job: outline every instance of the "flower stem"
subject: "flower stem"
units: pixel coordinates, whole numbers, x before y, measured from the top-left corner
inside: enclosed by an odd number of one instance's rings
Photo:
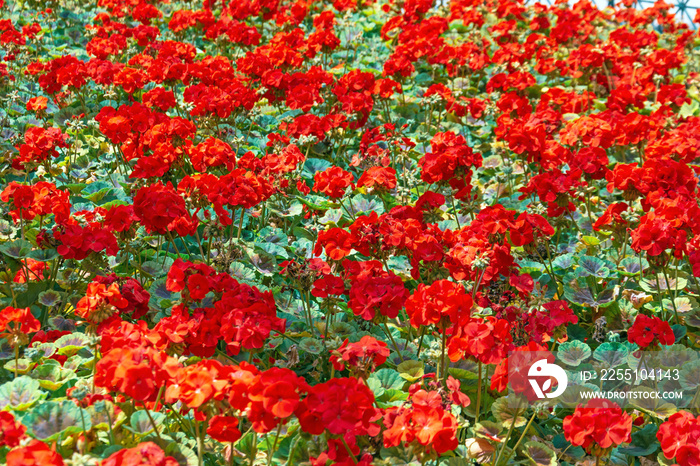
[[[535,411],[526,425],[524,430],[513,449],[512,450],[505,458],[505,463],[503,464],[508,464],[508,460],[509,460],[511,455],[515,452],[521,443],[530,427],[535,418],[536,414],[536,411]],[[498,465],[493,465],[496,466]]]
[[[404,362],[404,360],[400,352],[397,344],[387,325],[386,320],[384,323],[384,328],[394,347],[394,349],[402,362]]]
[[[482,364],[480,360],[478,363],[478,374],[477,391],[476,410],[475,419],[475,423],[479,423],[480,411],[481,398],[482,382]]]

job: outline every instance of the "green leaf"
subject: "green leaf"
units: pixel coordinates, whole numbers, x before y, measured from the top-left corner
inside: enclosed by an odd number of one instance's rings
[[[312,210],[321,211],[332,209],[338,206],[319,196],[309,195],[304,198],[297,196],[296,200],[305,205]]]
[[[581,238],[581,242],[582,242],[588,247],[596,246],[600,244],[601,244],[601,240],[594,236],[582,236]]]
[[[574,280],[564,285],[564,294],[567,299],[576,304],[586,307],[597,307],[602,308],[612,305],[614,301],[619,293],[618,287],[604,289],[595,296],[592,291],[583,280]]]
[[[37,302],[39,296],[42,292],[46,291],[49,285],[48,281],[33,282],[26,284],[27,289],[24,293],[19,293],[16,297],[18,307],[27,307],[34,306]]]
[[[277,261],[274,255],[268,253],[264,251],[258,250],[258,252],[251,254],[249,258],[250,262],[256,270],[260,273],[265,276],[270,276],[274,275],[277,270]]]
[[[88,347],[90,339],[87,335],[80,333],[74,333],[70,334],[64,335],[55,341],[55,345],[58,349],[58,354],[70,357],[71,356],[78,353],[82,348]]]
[[[8,409],[18,411],[26,411],[39,401],[45,399],[47,394],[41,391],[39,382],[27,376],[21,376],[0,386],[0,410],[4,410]]]
[[[166,286],[166,278],[155,280],[148,290],[151,296],[150,302],[154,307],[158,307],[159,302],[163,300],[173,300],[179,298],[179,293],[174,293],[168,290]]]
[[[564,433],[556,435],[552,440],[552,443],[555,448],[562,451],[566,451],[566,454],[574,458],[582,458],[585,456],[585,452],[583,448],[579,446],[573,446],[570,442],[566,440]]]
[[[500,422],[504,427],[509,428],[512,423],[515,422],[515,428],[525,426],[527,419],[522,415],[525,411],[524,406],[527,406],[527,400],[518,400],[512,395],[507,395],[509,396],[498,398],[491,406],[491,411],[498,422]],[[516,410],[519,405],[520,407],[516,415]]]
[[[700,360],[696,360],[683,365],[680,370],[679,379],[680,386],[685,390],[694,390],[700,388]]]
[[[130,424],[132,431],[138,434],[145,435],[154,432],[153,425],[148,417],[148,413],[144,410],[139,410],[131,415]],[[166,418],[165,414],[153,411],[149,411],[150,414],[157,428],[161,426]]]
[[[421,361],[410,360],[406,360],[397,366],[397,370],[402,378],[410,382],[414,382],[420,379],[424,374],[424,363]]]
[[[117,415],[115,404],[107,400],[99,400],[87,407],[86,409],[90,414],[93,425],[93,429],[109,430],[109,423],[112,422],[112,429],[121,421],[118,419],[126,417],[125,416],[122,411]]]
[[[612,263],[609,268],[605,261],[596,257],[590,256],[585,256],[580,258],[576,272],[581,277],[593,276],[599,278],[607,278],[610,274]]]
[[[554,466],[558,465],[556,453],[548,446],[540,442],[528,442],[524,444],[523,454],[530,460],[530,464],[534,466]]]
[[[256,277],[254,271],[248,268],[241,262],[236,261],[230,264],[229,273],[231,276],[239,281],[250,282],[254,282]]]
[[[658,294],[659,292],[663,293],[669,290],[678,290],[686,288],[688,283],[687,279],[685,277],[686,273],[678,272],[678,278],[674,277],[669,277],[668,283],[663,275],[664,274],[657,274],[655,278],[645,278],[639,282],[641,288],[648,293]]]
[[[15,373],[15,367],[17,367],[17,374],[25,374],[36,364],[31,361],[27,359],[23,358],[16,359],[18,360],[12,359],[6,363],[5,362],[4,368],[11,373]]]
[[[347,213],[349,217],[358,217],[364,214],[368,214],[371,212],[375,212],[379,215],[384,214],[384,206],[380,199],[376,196],[368,196],[360,194],[357,194],[344,204],[342,208],[343,212]]]
[[[625,363],[629,350],[625,344],[617,342],[605,342],[593,351],[593,357],[594,359],[604,364],[605,368],[613,368]]]
[[[32,244],[25,240],[17,240],[7,243],[3,243],[0,247],[0,253],[15,259],[21,259],[26,258],[32,249]]]
[[[686,336],[687,332],[687,328],[684,325],[676,324],[672,326],[671,327],[675,337],[675,341],[676,343],[680,342],[681,339]]]
[[[376,371],[369,379],[376,378],[384,389],[399,389],[403,388],[405,382],[400,375],[396,370],[384,368]]]
[[[55,391],[69,381],[77,377],[74,371],[63,368],[59,362],[50,358],[34,369],[29,375],[40,382],[41,387],[47,390]]]
[[[54,259],[58,257],[59,255],[55,249],[36,249],[38,250],[33,250],[28,253],[26,257],[42,262],[46,262]]]
[[[544,265],[534,261],[526,260],[519,261],[521,275],[526,273],[529,274],[540,272],[541,273],[545,271]]]
[[[569,339],[574,340],[584,341],[588,338],[588,334],[586,330],[582,327],[576,324],[571,324],[566,328]]]
[[[557,354],[557,358],[569,366],[576,367],[589,358],[591,354],[591,349],[584,341],[575,340],[564,342],[559,348]]]
[[[555,257],[552,262],[552,265],[555,270],[568,270],[572,268],[574,264],[574,256],[572,253],[568,253]]]
[[[647,424],[639,431],[632,433],[632,442],[629,447],[620,447],[619,452],[627,455],[636,456],[647,456],[654,453],[659,449],[660,445],[656,437],[658,427],[654,424]]]
[[[326,160],[315,158],[309,158],[305,161],[302,173],[302,177],[309,179],[314,177],[316,172],[324,171],[329,168],[333,166],[333,164]]]
[[[696,100],[692,100],[690,104],[686,102],[680,107],[679,116],[682,118],[687,118],[696,114],[700,108],[700,104]]]
[[[619,265],[619,273],[626,276],[634,276],[639,274],[642,268],[648,268],[648,262],[643,258],[641,267],[638,259],[636,258],[627,257],[622,260]]]
[[[474,435],[490,440],[498,439],[504,430],[503,425],[499,423],[491,421],[486,420],[482,420],[474,426]]]
[[[62,436],[66,436],[89,431],[92,427],[90,414],[86,410],[79,408],[72,400],[66,400],[59,402],[49,401],[43,403],[22,417],[22,423],[28,428],[28,432],[34,437],[45,442],[53,442]]]
[[[653,398],[657,391],[655,388],[649,387],[635,387],[629,390],[629,404],[659,419],[664,419],[678,411],[677,407],[670,403],[664,402],[664,400],[660,398]]]
[[[198,457],[196,452],[191,448],[180,443],[174,442],[168,442],[166,446],[162,448],[165,454],[174,458],[179,465],[194,466],[198,466]]]

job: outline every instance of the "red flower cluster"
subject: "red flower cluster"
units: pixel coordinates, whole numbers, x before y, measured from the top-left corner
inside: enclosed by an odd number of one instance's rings
[[[111,391],[119,392],[140,401],[155,401],[159,388],[173,380],[180,367],[177,360],[155,349],[142,346],[132,346],[134,347],[115,348],[103,355],[102,359],[97,362],[95,373],[95,385],[107,388]]]
[[[651,346],[666,345],[671,345],[675,343],[676,338],[668,322],[661,319],[655,316],[650,317],[643,314],[638,314],[632,326],[628,331],[628,342],[637,344],[641,348],[647,348]]]
[[[463,136],[450,132],[436,134],[430,142],[432,151],[425,155],[418,161],[422,170],[421,179],[428,183],[448,183],[455,192],[454,196],[459,199],[468,197],[472,188],[471,184],[472,168],[480,168],[482,160],[480,155],[476,153],[468,146]]]
[[[483,319],[466,317],[455,323],[453,334],[447,341],[448,354],[451,361],[455,362],[463,358],[471,357],[485,364],[496,364],[506,357],[513,346],[512,341],[511,328],[509,322],[503,319],[497,319],[493,317],[487,317]]]
[[[698,458],[700,458],[700,421],[687,411],[680,411],[671,415],[665,422],[660,425],[657,433],[657,437],[661,445],[664,455],[667,459],[674,460],[680,466],[692,466],[697,464]]]
[[[64,466],[64,461],[60,454],[43,442],[33,439],[28,445],[14,449],[7,453],[5,460],[7,466]]]
[[[63,134],[59,128],[52,127],[47,129],[40,127],[32,127],[26,131],[24,137],[25,143],[17,147],[20,155],[12,160],[13,168],[20,170],[24,169],[31,164],[40,164],[51,158],[55,158],[59,156],[58,148],[66,148],[70,146],[67,143],[67,135]]]
[[[223,339],[230,354],[238,354],[242,348],[249,349],[262,349],[265,340],[272,331],[283,332],[285,327],[285,320],[277,317],[275,302],[271,292],[261,292],[256,288],[238,282],[226,273],[216,273],[213,268],[204,264],[194,264],[177,259],[170,269],[166,285],[168,290],[175,292],[186,291],[185,298],[201,302],[210,291],[216,295],[213,307],[196,309],[191,317],[186,307],[180,305],[173,310],[172,315],[161,320],[155,329],[172,336],[176,339],[166,338],[174,343],[185,343],[188,350],[196,354],[209,356],[214,353],[216,345]],[[174,337],[182,334],[177,328],[182,328],[185,332],[183,337]]]
[[[184,200],[173,188],[171,184],[156,183],[151,185],[142,187],[136,194],[134,198],[134,214],[147,229],[164,235],[175,230],[181,237],[192,233],[197,226],[197,220],[189,214]]]
[[[53,231],[55,240],[60,243],[56,251],[67,259],[83,260],[91,254],[105,251],[108,255],[115,256],[120,248],[114,235],[110,229],[104,226],[99,222],[89,222],[83,226],[72,218],[66,224],[56,226]]]
[[[354,314],[366,320],[372,320],[379,317],[395,318],[403,307],[410,292],[405,288],[403,281],[395,273],[384,271],[382,264],[378,261],[356,262],[344,260],[343,264],[345,269],[346,277],[351,280],[351,286],[349,292],[348,306]]]
[[[173,457],[167,456],[159,446],[152,442],[144,442],[135,447],[127,449],[122,449],[112,454],[101,462],[99,466],[127,466],[141,464],[152,466],[175,466],[179,463]]]
[[[297,406],[296,413],[302,429],[306,432],[313,435],[319,435],[326,431],[333,435],[341,435],[354,441],[354,437],[367,435],[372,436],[378,435],[381,429],[376,422],[381,416],[381,412],[374,407],[374,396],[371,390],[362,382],[355,378],[334,378],[326,382],[313,386],[308,391],[308,396]]]
[[[434,325],[442,331],[469,316],[473,305],[472,298],[466,292],[462,285],[448,280],[438,280],[430,285],[419,284],[416,290],[406,301],[406,310],[412,325],[417,328],[423,325]]]
[[[0,411],[0,446],[6,446],[10,448],[17,447],[20,443],[20,441],[26,437],[25,433],[26,429],[24,426],[16,421],[12,413],[8,411]]]
[[[437,391],[426,391],[416,384],[410,388],[410,403],[399,407],[393,407],[386,410],[384,420],[384,424],[387,429],[384,433],[384,446],[388,448],[402,444],[410,446],[415,454],[422,458],[430,458],[455,449],[459,443],[456,437],[457,427],[457,420],[445,407],[443,396]],[[460,402],[464,407],[470,403],[467,397]],[[457,382],[457,390],[459,390],[459,383]]]
[[[369,374],[378,366],[384,363],[390,354],[387,344],[370,336],[364,336],[358,342],[350,343],[346,338],[339,348],[331,354],[330,361],[336,370],[341,370],[348,366],[355,377],[360,376],[366,379]]]
[[[40,181],[32,185],[24,185],[14,182],[10,182],[0,194],[0,199],[4,202],[12,202],[14,209],[9,213],[16,222],[23,220],[31,220],[38,216],[42,217],[53,214],[56,222],[62,223],[67,222],[70,216],[70,204],[68,191],[59,189],[51,182]]]
[[[600,456],[614,447],[624,443],[631,443],[632,417],[621,409],[617,404],[605,399],[596,398],[588,401],[586,405],[578,405],[573,414],[565,417],[563,423],[564,434],[567,440],[575,446],[580,446],[596,456]]]
[[[0,333],[0,337],[6,339],[11,346],[15,347],[19,345],[26,345],[29,341],[28,334],[37,332],[42,328],[39,320],[34,317],[29,308],[23,308],[5,307],[0,313]]]
[[[353,185],[353,175],[339,167],[333,166],[321,172],[315,173],[313,191],[321,193],[333,199],[337,199],[343,196],[347,188]]]

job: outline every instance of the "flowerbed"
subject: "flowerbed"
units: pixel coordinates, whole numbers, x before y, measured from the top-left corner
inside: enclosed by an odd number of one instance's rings
[[[404,464],[664,464],[695,465],[700,455],[698,328],[700,324],[700,213],[697,184],[700,150],[699,37],[685,25],[676,23],[665,4],[638,11],[629,3],[601,12],[588,2],[524,5],[515,1],[469,1],[263,0],[164,2],[121,0],[38,2],[4,3],[0,22],[2,125],[0,210],[0,463],[25,465]],[[676,400],[647,397],[608,400],[610,393],[676,393]]]

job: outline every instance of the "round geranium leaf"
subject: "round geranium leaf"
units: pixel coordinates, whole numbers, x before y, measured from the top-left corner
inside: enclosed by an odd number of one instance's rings
[[[42,292],[38,295],[37,300],[42,305],[49,307],[53,307],[57,305],[61,300],[61,295],[58,291],[52,290],[49,290]]]
[[[591,348],[585,343],[578,340],[572,340],[564,343],[560,346],[557,355],[558,359],[569,366],[576,367],[589,358],[591,354]]]
[[[316,355],[321,353],[324,348],[323,344],[320,340],[313,338],[307,338],[302,339],[299,344],[299,349],[300,349],[308,353]]]
[[[0,245],[0,253],[15,259],[22,259],[28,256],[32,249],[32,244],[25,240],[16,240],[11,242]]]
[[[686,390],[696,390],[700,385],[700,360],[696,360],[691,362],[690,362],[683,365],[680,371],[679,378],[679,382],[682,388]]]
[[[53,359],[49,359],[37,367],[30,373],[30,377],[38,380],[42,388],[53,391],[58,389],[70,380],[76,378],[75,372],[69,369],[63,368],[59,362]]]
[[[0,410],[5,410],[26,411],[39,401],[44,399],[48,395],[41,391],[39,382],[27,376],[21,376],[0,386]]]
[[[530,464],[534,466],[554,466],[558,465],[556,453],[548,446],[540,442],[527,442],[524,446],[523,452],[526,457],[530,459]]]
[[[34,437],[45,442],[51,442],[56,440],[60,437],[74,434],[90,430],[92,426],[90,414],[85,410],[78,407],[73,401],[67,400],[58,402],[50,401],[41,404],[37,407],[29,412],[22,418],[22,422],[27,428],[29,433]]]
[[[132,414],[130,421],[131,430],[135,433],[144,435],[150,433],[154,433],[154,424],[160,431],[160,427],[164,422],[166,417],[163,413],[152,411],[147,412],[144,410],[139,410]]]
[[[5,369],[12,373],[22,374],[23,375],[28,373],[36,364],[31,361],[27,359],[21,358],[17,360],[11,360],[7,362],[4,366]]]
[[[89,346],[90,340],[87,335],[80,333],[72,333],[72,334],[61,336],[55,343],[59,354],[68,357],[74,355],[83,348]]]
[[[491,405],[491,411],[498,422],[500,422],[504,427],[509,428],[512,423],[515,422],[515,428],[524,426],[527,421],[523,414],[526,410],[527,402],[524,398],[518,400],[512,395],[499,398]]]
[[[618,342],[608,342],[604,343],[594,350],[593,355],[594,359],[598,361],[606,368],[614,368],[624,363],[627,357],[629,351],[627,346]]]
[[[424,374],[424,366],[423,362],[419,361],[411,360],[406,360],[398,365],[397,369],[401,377],[410,382],[414,382],[420,379]]]

